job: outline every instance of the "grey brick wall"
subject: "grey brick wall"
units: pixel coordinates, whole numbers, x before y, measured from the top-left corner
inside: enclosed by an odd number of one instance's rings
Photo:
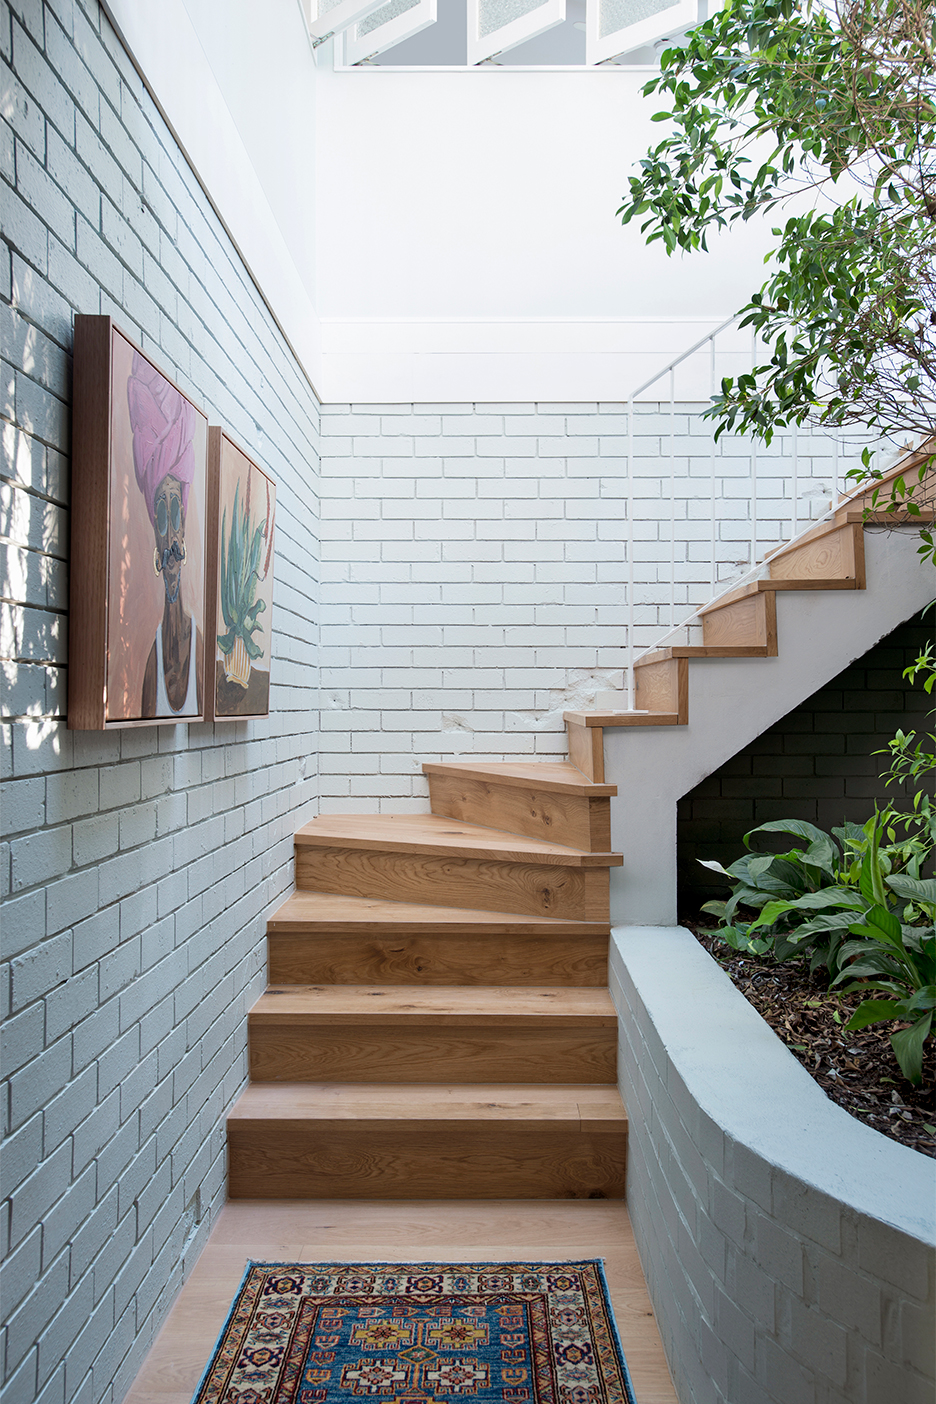
[[[611,992],[620,1016],[619,1079],[630,1117],[627,1205],[680,1404],[931,1404],[936,1386],[936,1345],[932,1330],[936,1300],[936,1222],[931,1161],[866,1127],[827,1098],[689,932],[676,928],[616,928],[611,956]]]
[[[3,1017],[2,1295],[5,1321],[0,1348],[8,1403],[120,1400],[225,1193],[223,1115],[246,1076],[245,1011],[265,984],[264,916],[291,884],[291,835],[316,795],[318,407],[313,392],[95,0],[0,0],[0,48],[3,65],[1,293],[4,451],[0,489],[0,657],[3,687],[2,1006]],[[271,716],[263,721],[88,734],[66,729],[71,354],[74,313],[108,313],[271,471],[278,484]]]
[[[879,804],[900,794],[879,779],[889,760],[880,753],[898,728],[925,734],[933,729],[928,713],[934,705],[919,683],[913,685],[901,675],[934,636],[932,614],[910,619],[679,800],[677,828],[680,913],[688,920],[696,916],[702,903],[714,897],[724,898],[730,889],[695,860],[716,859],[726,865],[743,853],[743,835],[758,824],[785,817],[806,820],[828,831],[848,819],[862,824]],[[757,841],[766,850],[770,845],[766,836]]]

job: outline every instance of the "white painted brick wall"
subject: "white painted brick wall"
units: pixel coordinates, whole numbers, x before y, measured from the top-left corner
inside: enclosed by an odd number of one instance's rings
[[[563,710],[590,705],[598,691],[621,686],[626,654],[626,515],[632,510],[637,646],[651,646],[677,620],[711,596],[711,429],[696,404],[638,404],[635,411],[633,482],[628,481],[628,417],[626,404],[474,404],[326,405],[322,415],[322,807],[325,812],[425,810],[428,792],[420,771],[421,761],[470,754],[489,759],[564,756]],[[792,435],[780,435],[754,457],[749,443],[724,437],[715,448],[715,556],[719,581],[747,569],[753,535],[758,557],[791,535]],[[799,431],[797,473],[801,526],[824,510],[855,451]],[[750,498],[753,476],[760,496],[753,523]]]
[[[224,1196],[224,1114],[246,1077],[246,1010],[265,982],[264,916],[291,884],[292,831],[315,808],[318,406],[308,385],[95,0],[0,0],[0,41],[9,96],[0,122],[4,229],[0,282],[3,364],[3,461],[0,491],[3,703],[2,994],[3,1030],[2,1283],[5,1398],[9,1404],[120,1401]],[[99,735],[66,730],[69,475],[72,318],[75,312],[108,312],[273,472],[278,488],[271,713],[269,721],[143,729]]]

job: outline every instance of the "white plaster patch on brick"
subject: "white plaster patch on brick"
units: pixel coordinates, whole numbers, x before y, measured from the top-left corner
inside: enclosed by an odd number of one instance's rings
[[[321,788],[323,810],[427,808],[427,792],[418,769],[422,760],[472,753],[491,759],[564,756],[563,710],[593,706],[598,692],[621,690],[625,657],[626,517],[633,516],[637,645],[646,648],[677,618],[710,598],[711,429],[696,404],[639,404],[635,410],[633,476],[628,477],[628,419],[622,404],[330,405],[323,416],[322,662],[328,715],[325,747],[335,755]],[[781,434],[754,459],[748,443],[722,439],[715,453],[715,543],[718,580],[747,569],[752,531],[749,497],[752,472],[761,491],[756,534],[759,553],[789,535],[790,436]],[[828,502],[836,466],[834,444],[821,436],[799,434],[799,487],[805,513]],[[368,806],[363,753],[373,756],[374,788]],[[338,759],[355,754],[351,792]],[[669,546],[670,514],[676,518],[677,541]]]

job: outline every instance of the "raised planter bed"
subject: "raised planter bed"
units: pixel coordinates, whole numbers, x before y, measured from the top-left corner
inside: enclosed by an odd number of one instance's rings
[[[612,944],[611,989],[620,1017],[620,1081],[631,1122],[628,1180],[629,1210],[681,1404],[922,1404],[932,1404],[936,1374],[933,1322],[936,1299],[936,1199],[932,1161],[872,1131],[832,1103],[689,932],[677,927],[617,927]]]

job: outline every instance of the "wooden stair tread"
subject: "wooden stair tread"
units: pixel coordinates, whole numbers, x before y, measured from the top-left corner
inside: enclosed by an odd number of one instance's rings
[[[749,582],[719,596],[698,611],[699,617],[714,613],[730,604],[757,594],[790,590],[825,590],[857,589],[856,578],[809,578],[776,579],[765,578]]]
[[[636,660],[635,667],[667,661],[672,659],[765,657],[770,655],[770,651],[766,645],[733,645],[703,646],[678,645],[656,649],[643,655]]]
[[[445,774],[506,784],[513,782],[525,786],[534,786],[540,790],[560,792],[583,797],[614,797],[617,793],[617,786],[612,784],[597,784],[588,780],[577,767],[568,762],[487,762],[475,764],[464,762],[425,762],[422,767],[424,774]]]
[[[590,712],[581,711],[567,712],[563,714],[564,720],[582,726],[595,728],[637,726],[680,725],[679,713],[673,712],[630,711],[623,710],[613,711],[606,710]]]
[[[469,937],[483,927],[484,935],[529,935],[544,934],[574,937],[609,933],[611,923],[571,920],[457,907],[435,906],[296,889],[271,916],[267,924],[268,934],[300,933],[316,926],[323,926],[335,934],[359,935],[364,927],[375,936],[439,933]]]
[[[842,520],[850,524],[903,526],[925,525],[936,520],[936,509],[921,506],[917,513],[912,514],[901,510],[891,512],[881,509],[871,511],[866,515],[864,511],[848,511],[843,514]]]
[[[248,1085],[228,1115],[230,1120],[333,1121],[443,1121],[578,1122],[581,1129],[592,1131],[605,1124],[612,1131],[626,1130],[628,1118],[616,1086],[600,1084],[545,1085],[541,1084],[355,1084],[285,1082]]]
[[[410,1027],[423,1025],[470,1026],[523,1026],[591,1027],[615,1024],[617,1017],[608,990],[598,987],[476,986],[357,985],[269,986],[248,1014],[251,1026],[311,1024],[388,1026],[404,1024]]]
[[[433,854],[482,860],[492,858],[513,862],[582,867],[608,867],[621,865],[624,859],[620,854],[598,853],[458,821],[439,815],[361,815],[319,816],[301,827],[295,834],[296,846],[366,849],[382,852]]]

